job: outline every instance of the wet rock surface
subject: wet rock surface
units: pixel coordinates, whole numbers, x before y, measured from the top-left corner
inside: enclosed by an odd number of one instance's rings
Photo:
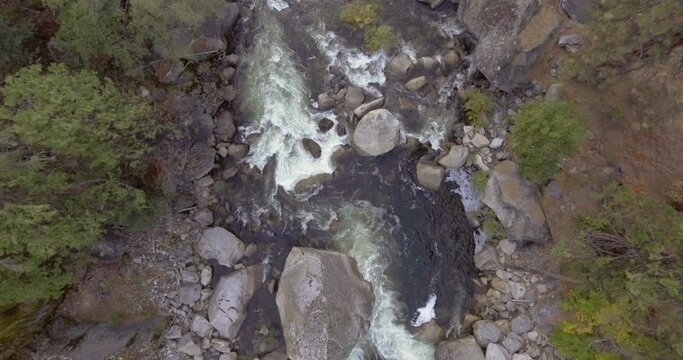
[[[300,248],[294,247],[287,258],[276,299],[281,319],[289,357],[293,359],[309,360],[328,359],[345,359],[359,340],[364,336],[368,329],[374,301],[372,286],[363,279],[354,260],[346,255],[308,248]]]

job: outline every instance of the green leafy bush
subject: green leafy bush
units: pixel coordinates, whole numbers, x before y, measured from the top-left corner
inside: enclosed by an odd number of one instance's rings
[[[536,100],[523,105],[519,112],[513,117],[514,127],[511,132],[509,146],[519,161],[521,174],[529,179],[538,183],[543,183],[555,175],[559,169],[558,165],[560,161],[576,153],[585,133],[584,120],[571,103],[565,102],[551,102]]]
[[[683,39],[683,2],[679,0],[604,0],[593,2],[592,18],[588,25],[588,34],[580,52],[570,58],[564,66],[566,73],[583,81],[594,83],[612,79],[619,75],[641,66],[643,62],[656,64],[665,61],[670,50]]]
[[[101,61],[111,61],[120,68],[129,69],[139,65],[140,61],[150,55],[152,47],[163,56],[176,57],[185,54],[188,49],[172,45],[174,31],[191,31],[196,28],[204,18],[211,15],[224,4],[224,0],[132,0],[124,2],[101,0],[44,0],[47,5],[58,13],[61,25],[55,39],[65,45],[68,49],[76,53],[83,62],[90,63]]]
[[[364,30],[374,26],[379,22],[379,12],[380,6],[376,3],[363,3],[358,1],[354,1],[343,6],[340,12],[339,16],[341,20],[354,28]]]
[[[0,89],[4,102],[0,109],[0,117],[6,121],[0,131],[5,139],[15,139],[11,143],[0,148],[0,274],[0,309],[14,304],[31,303],[56,297],[72,279],[72,272],[85,262],[84,251],[110,227],[126,227],[138,224],[153,214],[157,204],[142,191],[125,182],[139,166],[158,127],[153,123],[148,106],[134,97],[119,91],[109,79],[102,81],[91,71],[70,72],[64,65],[52,65],[45,71],[37,65],[22,69],[13,76],[7,78],[4,88]]]
[[[489,173],[482,171],[476,171],[472,176],[472,181],[474,188],[479,194],[483,194],[485,190],[490,176]]]
[[[564,268],[568,273],[585,281],[575,287],[564,303],[569,316],[558,328],[552,338],[561,353],[574,359],[666,359],[683,357],[683,332],[679,325],[683,317],[683,216],[668,205],[645,195],[637,195],[624,188],[611,186],[606,189],[602,206],[597,212],[581,218],[581,236],[577,241],[558,245],[558,252],[567,259]]]
[[[25,43],[33,36],[33,30],[31,26],[26,24],[21,24],[15,25],[11,23],[9,19],[4,16],[0,15],[0,67],[3,67],[13,63],[25,62],[28,58],[28,54],[25,47]]]
[[[463,101],[464,113],[467,121],[470,125],[482,127],[486,127],[489,125],[491,113],[493,109],[493,103],[489,97],[477,89],[467,89],[463,94]]]
[[[487,208],[481,213],[482,223],[482,228],[485,234],[489,236],[490,238],[502,240],[506,237],[506,233],[504,228],[491,208]]]
[[[365,35],[365,46],[368,50],[372,51],[376,51],[382,49],[389,50],[395,46],[395,40],[393,34],[393,30],[391,26],[385,25],[381,25],[379,26],[370,28],[366,30]]]

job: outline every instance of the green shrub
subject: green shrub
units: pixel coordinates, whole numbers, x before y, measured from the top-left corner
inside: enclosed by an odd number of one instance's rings
[[[463,94],[463,101],[464,113],[468,124],[481,127],[485,127],[489,126],[491,113],[493,109],[493,103],[489,97],[477,89],[467,89]]]
[[[25,45],[26,41],[30,39],[33,35],[33,30],[31,26],[24,24],[14,25],[4,16],[0,15],[0,68],[14,63],[25,62],[29,56],[26,50]]]
[[[559,169],[558,165],[560,161],[576,153],[585,133],[584,120],[571,103],[565,102],[550,102],[535,100],[522,106],[519,112],[513,117],[514,127],[511,132],[509,146],[519,161],[520,169],[522,175],[538,183],[543,183],[555,175]]]
[[[482,226],[483,232],[491,238],[501,240],[506,237],[506,233],[504,228],[491,208],[487,208],[481,213],[482,222]]]
[[[483,194],[484,193],[490,176],[489,173],[482,171],[476,171],[472,176],[472,181],[474,188],[479,194]]]
[[[385,25],[381,25],[379,26],[370,28],[365,31],[365,46],[368,50],[372,51],[376,51],[382,49],[388,50],[392,49],[395,45],[395,40],[393,34],[393,30],[391,26]]]
[[[65,45],[68,49],[76,53],[82,61],[88,64],[101,61],[111,61],[120,68],[129,69],[139,65],[140,61],[151,54],[151,47],[162,56],[174,57],[185,55],[188,49],[171,46],[175,29],[191,31],[196,28],[205,17],[211,15],[224,4],[224,0],[132,0],[125,2],[103,0],[44,0],[46,5],[57,11],[61,25],[55,39]],[[125,3],[127,8],[121,7]]]
[[[591,13],[592,18],[587,27],[588,32],[581,51],[570,58],[564,66],[566,74],[587,82],[596,83],[607,80],[641,66],[643,62],[655,64],[665,61],[670,50],[679,44],[683,36],[683,28],[681,20],[683,16],[683,2],[679,0],[603,0],[594,2]]]
[[[137,224],[153,214],[157,204],[141,190],[133,187],[124,180],[132,176],[148,149],[148,142],[155,134],[157,127],[153,122],[148,106],[136,98],[118,90],[110,80],[101,81],[95,73],[86,71],[72,73],[63,65],[52,65],[44,72],[40,65],[23,68],[13,76],[7,78],[4,88],[0,90],[5,103],[0,107],[0,117],[7,123],[0,131],[7,138],[13,138],[18,145],[0,148],[0,273],[0,309],[13,304],[34,303],[59,296],[64,286],[71,282],[73,272],[87,260],[84,254],[90,245],[102,235],[107,227],[126,227]]]
[[[575,242],[559,244],[558,251],[566,260],[564,268],[569,274],[585,281],[572,290],[564,305],[568,313],[568,319],[560,324],[552,338],[561,353],[574,359],[615,359],[622,358],[645,359],[683,358],[683,332],[679,325],[683,318],[683,233],[683,216],[668,205],[645,195],[637,195],[626,189],[611,186],[606,189],[602,206],[598,211],[581,218],[581,236]]]
[[[363,3],[358,1],[354,1],[343,6],[340,12],[339,16],[341,20],[354,28],[364,30],[374,26],[379,22],[379,12],[380,6],[376,3]]]

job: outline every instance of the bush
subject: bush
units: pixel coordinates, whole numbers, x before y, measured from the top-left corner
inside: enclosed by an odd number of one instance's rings
[[[147,142],[154,136],[157,126],[152,122],[148,106],[135,98],[119,91],[110,80],[101,81],[94,72],[86,71],[72,73],[63,65],[51,65],[45,73],[40,65],[24,68],[6,80],[5,87],[0,90],[5,102],[0,108],[0,117],[6,120],[6,126],[0,131],[5,139],[14,139],[13,143],[0,149],[0,297],[0,309],[13,304],[33,303],[59,296],[64,286],[72,281],[72,272],[80,267],[86,259],[83,252],[110,227],[125,227],[137,224],[154,213],[155,203],[142,190],[134,188],[123,179],[130,178],[148,150]]]
[[[504,228],[491,208],[487,208],[481,213],[482,223],[482,229],[485,234],[491,238],[501,240],[506,237],[506,233]]]
[[[683,2],[679,0],[604,0],[593,2],[592,18],[588,25],[588,35],[581,51],[570,59],[565,66],[567,74],[583,81],[594,83],[612,79],[618,75],[639,67],[643,62],[656,64],[665,61],[670,50],[679,44],[683,36],[683,27],[680,22],[683,17]]]
[[[155,1],[145,0],[132,0],[125,2],[102,0],[45,0],[46,4],[57,12],[61,25],[55,39],[66,44],[67,48],[77,54],[82,61],[88,64],[101,61],[111,61],[120,68],[129,69],[136,66],[151,53],[151,45],[163,56],[176,57],[184,54],[187,49],[176,49],[170,45],[175,29],[190,30],[196,28],[205,17],[211,15],[224,4],[224,0],[159,0]],[[120,4],[125,4],[125,8]]]
[[[464,113],[468,124],[475,126],[485,127],[489,126],[491,113],[493,109],[493,103],[489,97],[477,89],[468,89],[463,94],[463,101]]]
[[[376,51],[381,49],[390,50],[395,46],[395,42],[393,34],[393,30],[390,26],[386,25],[382,25],[365,30],[365,46],[368,50],[372,51]]]
[[[569,316],[558,328],[552,338],[561,353],[574,359],[617,359],[621,358],[650,359],[683,358],[683,332],[679,326],[683,316],[683,216],[668,205],[644,195],[637,195],[624,188],[610,185],[605,192],[603,204],[597,212],[581,218],[581,235],[577,242],[561,244],[558,250],[567,260],[564,265],[566,272],[585,281],[573,289],[564,304]]]
[[[538,183],[543,183],[555,175],[559,169],[558,165],[560,161],[576,153],[585,133],[584,120],[571,103],[565,102],[552,102],[536,100],[522,106],[519,112],[513,118],[514,126],[510,135],[510,148],[519,161],[521,174],[529,179]]]
[[[33,30],[31,26],[24,24],[14,25],[4,16],[0,15],[0,68],[14,63],[25,62],[29,56],[26,50],[25,45],[26,41],[30,39],[33,35]]]
[[[339,16],[341,20],[354,28],[364,30],[377,25],[378,21],[380,5],[376,3],[369,3],[365,4],[357,1],[354,1],[343,6],[340,12]]]
[[[485,192],[488,181],[490,176],[489,173],[482,171],[476,171],[472,176],[472,181],[474,188],[477,192],[477,193],[482,194]]]

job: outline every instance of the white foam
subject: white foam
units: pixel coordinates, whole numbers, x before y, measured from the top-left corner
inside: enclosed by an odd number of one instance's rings
[[[299,72],[293,51],[287,47],[283,39],[281,26],[270,10],[264,10],[261,15],[261,27],[252,49],[245,59],[247,65],[242,106],[246,107],[253,112],[254,122],[243,128],[245,136],[259,134],[257,142],[251,147],[248,162],[262,170],[271,159],[276,159],[275,182],[287,191],[292,191],[298,182],[315,175],[332,173],[335,168],[331,157],[337,149],[346,142],[346,137],[339,136],[335,130],[323,133],[318,130],[318,121],[324,117],[329,117],[336,125],[336,120],[331,113],[315,112],[310,105],[308,94],[303,74]],[[304,149],[301,141],[305,138],[312,139],[321,146],[321,156],[317,159]]]
[[[417,309],[417,316],[412,323],[413,326],[418,327],[431,321],[436,318],[435,311],[435,306],[437,298],[436,294],[430,294],[425,306]]]
[[[428,360],[434,358],[434,347],[429,344],[416,340],[401,322],[397,315],[398,307],[398,295],[391,287],[390,280],[384,275],[390,261],[387,252],[394,244],[383,220],[383,210],[373,206],[366,202],[358,202],[345,206],[339,210],[340,230],[335,236],[335,241],[343,248],[349,249],[350,255],[354,257],[364,278],[372,284],[375,297],[375,301],[370,328],[366,336],[368,341],[372,343],[383,360]],[[362,359],[362,350],[357,347],[348,359]]]
[[[476,191],[473,186],[470,173],[464,168],[448,171],[446,181],[456,182],[459,188],[454,191],[460,195],[464,208],[467,213],[477,211],[483,206]]]
[[[371,84],[383,85],[386,80],[384,73],[384,68],[387,62],[388,58],[384,51],[380,51],[369,54],[359,49],[343,45],[341,40],[337,35],[330,31],[326,31],[323,25],[318,28],[310,31],[315,42],[318,48],[327,58],[331,66],[335,66],[345,74],[348,79],[353,85],[358,86],[375,95],[379,94],[378,89]]]
[[[267,0],[267,5],[272,9],[277,11],[281,11],[287,8],[289,8],[289,4],[284,0]]]

